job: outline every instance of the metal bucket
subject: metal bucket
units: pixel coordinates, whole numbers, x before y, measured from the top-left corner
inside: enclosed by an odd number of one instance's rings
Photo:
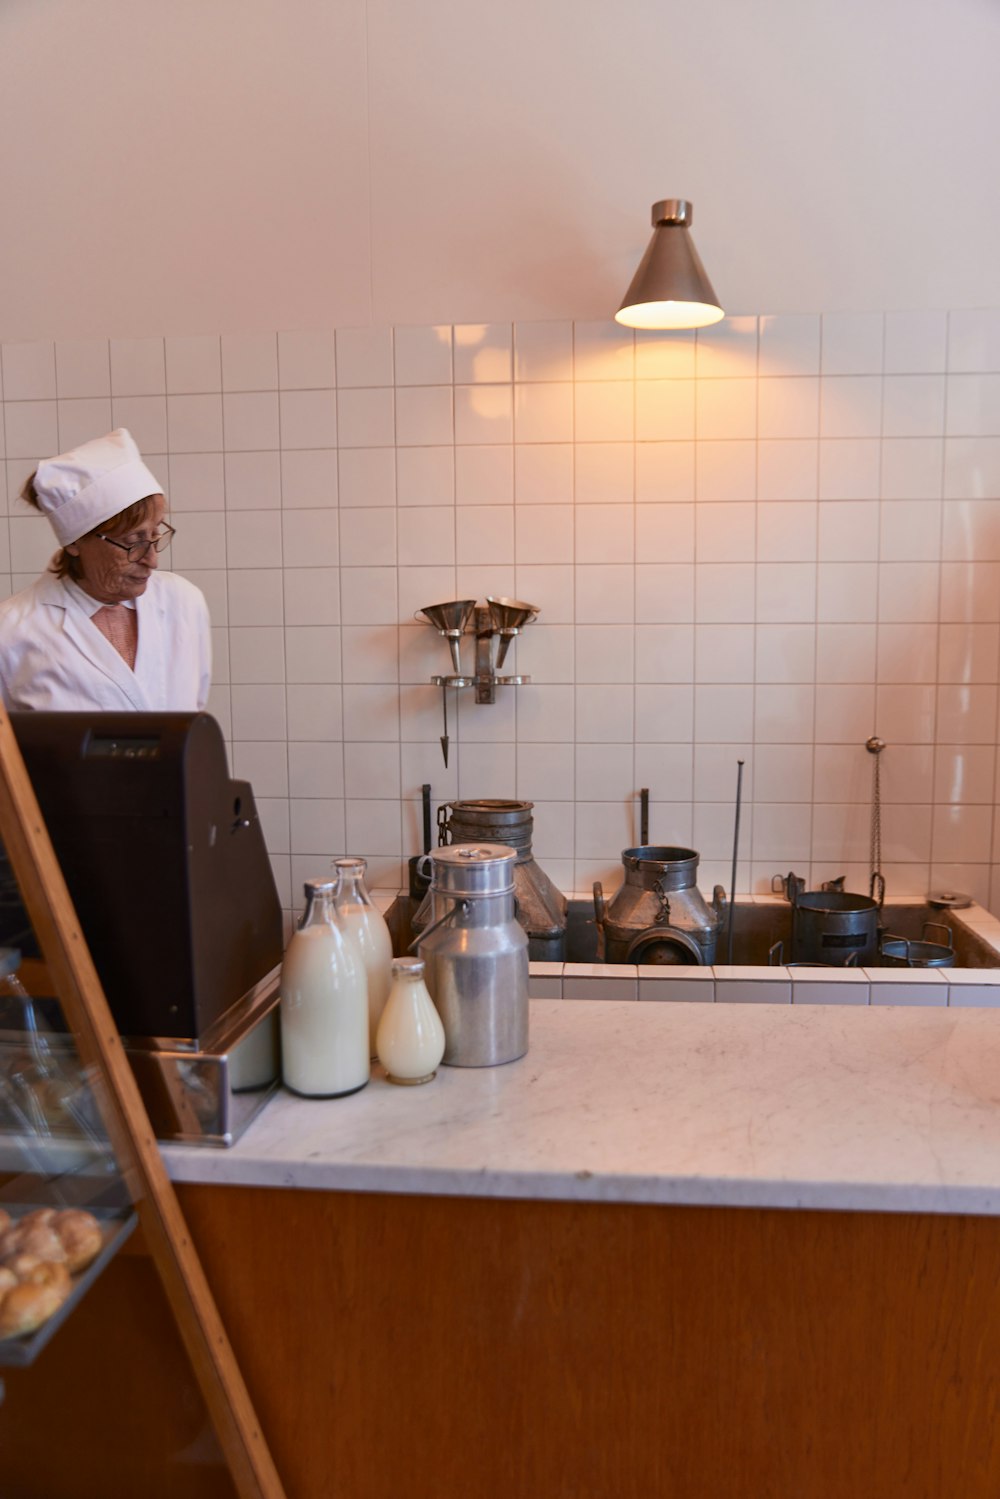
[[[916,941],[887,934],[883,936],[880,947],[881,961],[884,966],[896,966],[914,968],[947,968],[956,965],[952,929],[940,923],[927,923],[922,927],[921,940]],[[947,934],[947,944],[926,940],[926,933],[934,928]]]
[[[792,920],[791,949],[793,962],[845,966],[851,957],[857,965],[877,962],[878,953],[878,903],[871,898],[847,892],[826,890],[802,893],[789,881],[789,888],[792,900]]]

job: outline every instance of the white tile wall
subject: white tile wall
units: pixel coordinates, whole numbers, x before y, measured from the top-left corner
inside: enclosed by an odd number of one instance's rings
[[[231,739],[236,767],[256,783],[282,887],[339,853],[368,855],[376,883],[396,885],[420,831],[414,808],[424,779],[438,800],[460,795],[526,796],[537,801],[536,853],[567,889],[614,873],[621,847],[638,837],[638,788],[650,787],[654,839],[694,840],[703,853],[702,885],[727,880],[737,757],[746,760],[741,870],[758,891],[791,860],[808,878],[866,866],[871,764],[861,745],[872,731],[883,735],[884,846],[891,888],[919,891],[944,880],[1000,903],[1000,829],[994,829],[1000,633],[1000,311],[735,317],[700,333],[633,335],[610,322],[378,328],[3,344],[0,590],[22,587],[49,554],[46,528],[25,513],[16,491],[37,460],[114,422],[129,424],[167,488],[178,533],[172,561],[208,593],[220,648],[213,706]],[[440,762],[441,699],[426,679],[447,666],[446,646],[412,615],[425,602],[510,593],[538,603],[542,612],[508,657],[534,684],[479,708],[467,692],[449,699],[450,767]]]

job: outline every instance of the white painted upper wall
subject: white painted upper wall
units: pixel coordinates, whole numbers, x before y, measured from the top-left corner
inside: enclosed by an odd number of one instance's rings
[[[5,0],[0,10],[0,335],[6,339],[606,316],[615,309],[649,235],[648,207],[662,195],[694,201],[696,243],[728,312],[1000,305],[1000,205],[993,160],[1000,122],[1000,7],[992,0],[616,0],[154,0]]]

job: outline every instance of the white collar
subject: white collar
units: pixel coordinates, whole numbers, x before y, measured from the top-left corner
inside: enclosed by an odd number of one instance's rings
[[[88,593],[73,579],[67,575],[60,580],[70,596],[81,609],[91,618],[104,607],[119,607],[105,604]],[[136,610],[136,600],[124,600],[122,606],[129,609]]]

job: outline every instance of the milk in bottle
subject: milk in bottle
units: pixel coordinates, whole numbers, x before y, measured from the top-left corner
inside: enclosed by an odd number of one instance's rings
[[[337,1097],[357,1091],[368,1082],[370,1074],[367,978],[361,954],[353,938],[338,927],[333,904],[334,880],[313,880],[305,882],[306,912],[285,953],[281,971],[280,999],[283,1080],[289,1089],[307,1097]]]
[[[389,992],[392,979],[392,945],[388,927],[383,916],[373,903],[365,883],[367,863],[363,858],[337,858],[334,862],[337,878],[335,897],[336,917],[341,928],[354,938],[360,950],[365,967],[368,986],[369,1032],[369,1049],[372,1059],[376,1054],[376,1032]]]

